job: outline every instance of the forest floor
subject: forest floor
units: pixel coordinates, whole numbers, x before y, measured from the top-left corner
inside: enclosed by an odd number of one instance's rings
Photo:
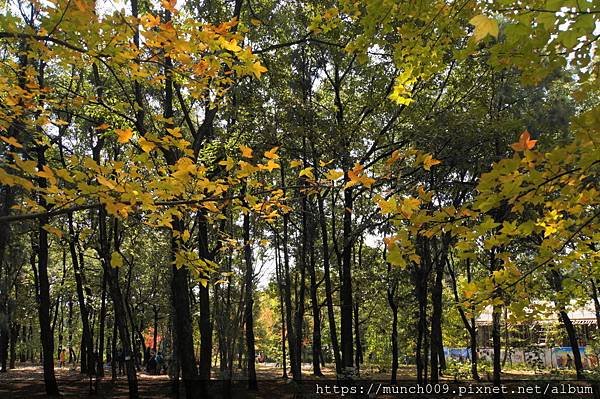
[[[311,377],[309,366],[303,368],[306,381],[301,388],[288,380],[281,379],[282,369],[272,364],[257,364],[257,377],[260,390],[256,393],[246,392],[246,383],[242,375],[236,375],[231,398],[275,399],[281,397],[298,398],[318,398],[314,390],[315,384],[325,385],[335,383],[333,370],[324,368],[324,377]],[[98,394],[92,395],[90,391],[90,380],[76,370],[66,368],[56,368],[56,377],[63,396],[67,398],[91,397],[100,398],[128,398],[128,392],[126,376],[119,376],[116,383],[111,382],[110,369],[106,371],[107,377],[99,381]],[[30,399],[46,397],[44,387],[42,366],[29,365],[19,367],[6,373],[0,373],[0,399],[26,398]],[[138,372],[140,398],[164,398],[177,397],[172,392],[172,383],[167,375],[150,375],[144,372]],[[559,375],[542,374],[525,371],[514,371],[503,374],[503,379],[515,385],[522,381],[572,380],[568,373]],[[390,376],[373,368],[366,367],[363,371],[362,380],[373,381],[388,382]],[[414,367],[406,366],[400,368],[399,377],[400,383],[414,381]],[[211,390],[214,398],[224,397],[217,372],[213,372],[214,381]],[[453,378],[447,377],[440,382],[453,382]],[[467,394],[463,397],[481,397]],[[563,398],[572,397],[569,395],[559,395]],[[341,397],[339,395],[325,396],[326,397]],[[449,398],[454,396],[446,396],[432,396]],[[380,395],[377,397],[394,397]],[[588,395],[576,397],[593,397]]]

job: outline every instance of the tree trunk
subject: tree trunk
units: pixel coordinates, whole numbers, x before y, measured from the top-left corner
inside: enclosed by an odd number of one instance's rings
[[[313,373],[316,376],[323,376],[320,365],[320,361],[322,349],[321,336],[321,327],[320,306],[318,302],[318,298],[315,266],[314,253],[314,248],[312,244],[313,237],[309,237],[309,245],[311,254],[309,263],[310,285],[311,283],[310,290],[313,319],[312,353]]]
[[[320,221],[322,244],[323,263],[324,269],[325,295],[331,342],[337,374],[339,375],[342,371],[341,362],[335,317],[332,294],[332,288],[330,268],[330,259],[328,233],[324,207],[324,200],[320,193],[318,195],[319,221]]]
[[[186,266],[178,268],[173,264],[172,271],[171,291],[172,305],[174,309],[173,320],[174,327],[178,361],[181,368],[183,380],[186,392],[186,398],[191,399],[198,397],[197,386],[198,372],[194,355],[193,333],[189,299],[188,276],[189,272]],[[176,237],[172,234],[171,241],[171,261],[175,262],[175,255],[179,248]],[[178,219],[173,225],[176,231],[181,231]]]
[[[356,375],[360,377],[360,366],[363,360],[362,349],[362,345],[360,337],[360,330],[359,309],[359,305],[357,301],[355,301],[354,306],[354,319],[355,341],[356,348],[355,365]]]
[[[201,340],[200,344],[199,377],[203,396],[208,395],[208,386],[211,375],[212,343],[213,327],[210,309],[209,284],[210,279],[207,272],[203,277],[207,280],[205,284],[199,284],[200,326],[200,336]],[[201,259],[210,260],[212,261],[210,252],[208,246],[208,230],[205,216],[199,212],[198,229],[198,241],[199,255]]]
[[[581,356],[579,349],[577,334],[574,326],[568,315],[568,314],[564,307],[559,312],[561,320],[567,332],[568,337],[569,341],[573,354],[573,359],[576,371],[577,376],[577,380],[584,380],[583,366]]]
[[[49,249],[48,240],[48,232],[42,227],[49,223],[48,216],[43,216],[39,218],[38,233],[38,245],[37,249],[38,261],[37,271],[39,284],[38,303],[39,307],[38,311],[40,330],[40,338],[42,346],[43,356],[44,379],[47,396],[59,396],[59,391],[54,372],[54,338],[52,333],[50,315],[50,289],[48,275],[48,253]],[[38,163],[38,167],[41,171],[46,164],[45,155],[46,146],[40,145],[37,147]],[[45,178],[39,178],[39,185],[43,188],[47,188],[47,183]],[[38,204],[44,208],[47,204],[41,197]]]
[[[110,256],[105,252],[106,257],[104,263],[106,267],[104,271],[107,273],[107,279],[109,290],[113,303],[113,307],[114,315],[125,356],[125,364],[126,368],[129,392],[130,399],[138,398],[138,389],[137,376],[135,366],[135,357],[132,348],[133,348],[127,323],[127,315],[126,306],[119,283],[119,269],[110,265]],[[103,235],[107,233],[106,224],[106,216],[104,208],[100,208],[99,215],[99,222],[100,242],[106,243],[103,251],[107,251],[108,237]],[[114,228],[115,242],[115,250],[118,251],[117,228],[116,223]]]
[[[254,274],[252,262],[252,250],[250,240],[250,217],[247,212],[243,218],[244,260],[246,265],[245,280],[245,308],[244,312],[245,316],[245,330],[247,357],[248,390],[257,390],[258,388],[255,365],[256,356],[255,353],[255,340],[254,333],[253,310]]]
[[[435,264],[435,282],[432,290],[431,291],[432,311],[431,322],[431,350],[430,354],[431,358],[430,364],[431,370],[431,383],[437,383],[439,379],[439,374],[442,367],[442,362],[445,363],[443,354],[442,331],[442,290],[443,272],[446,261],[443,249]]]
[[[277,283],[279,287],[279,302],[280,306],[281,328],[281,337],[282,359],[282,369],[283,371],[282,378],[287,379],[288,377],[287,373],[286,352],[285,313],[284,295],[282,274],[283,274],[280,256],[280,251],[277,232],[274,234],[275,244],[275,263],[276,275]]]
[[[289,234],[288,230],[289,216],[286,212],[283,216],[283,242],[282,240],[284,264],[283,265],[284,294],[286,317],[286,333],[288,341],[288,347],[291,371],[293,378],[300,378],[301,370],[297,368],[300,363],[297,359],[300,355],[296,350],[296,335],[293,328],[292,309],[292,299],[291,288],[290,267],[288,246]],[[282,188],[285,194],[285,172],[283,166],[281,169],[281,180]]]
[[[93,340],[89,322],[89,314],[83,287],[83,273],[84,265],[78,259],[75,243],[76,239],[73,224],[73,217],[71,212],[68,216],[69,242],[69,247],[76,285],[76,289],[78,300],[82,325],[81,366],[81,373],[91,373],[91,369],[88,370],[88,365],[93,364]]]
[[[353,353],[354,355],[352,326],[353,316],[352,293],[351,262],[351,255],[353,246],[352,233],[352,220],[353,192],[352,188],[347,188],[344,192],[343,232],[343,242],[341,280],[341,339],[342,361],[344,368],[344,373],[349,374],[354,374],[354,364]],[[345,171],[345,182],[349,181],[348,172]]]
[[[106,309],[106,293],[107,279],[106,272],[103,272],[102,285],[101,304],[99,326],[99,342],[97,360],[97,376],[104,377],[104,341],[105,331]]]
[[[492,325],[493,356],[493,382],[494,386],[500,386],[501,382],[501,310],[501,306],[496,305],[493,306]]]

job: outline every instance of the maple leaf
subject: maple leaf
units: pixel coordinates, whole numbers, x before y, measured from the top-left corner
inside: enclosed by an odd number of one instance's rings
[[[118,137],[117,140],[118,142],[123,144],[129,142],[129,141],[133,135],[133,131],[129,128],[125,128],[127,129],[115,129],[115,133],[116,133]]]
[[[301,160],[291,160],[289,164],[289,165],[291,168],[295,168],[300,166],[304,164],[303,163]]]
[[[299,177],[305,176],[309,178],[310,179],[314,179],[314,175],[312,171],[313,167],[308,167],[304,169],[302,169],[299,173]]]
[[[142,22],[144,27],[148,29],[155,27],[160,25],[161,21],[160,20],[160,16],[156,15],[157,16],[150,14],[145,14],[142,18]]]
[[[469,23],[475,27],[474,34],[474,40],[479,41],[486,37],[488,34],[496,38],[498,37],[499,31],[498,23],[494,20],[484,15],[478,15],[470,19]]]
[[[175,6],[177,2],[177,0],[165,0],[161,1],[162,6],[167,10],[174,13],[178,10],[175,9]]]
[[[241,47],[237,45],[237,40],[235,39],[228,41],[224,39],[221,43],[222,47],[227,50],[234,52],[238,52],[242,50],[242,48]]]
[[[116,268],[123,266],[123,259],[121,255],[118,252],[114,251],[116,252],[112,252],[110,261],[111,267]]]
[[[428,171],[430,170],[432,166],[436,165],[441,163],[441,161],[433,158],[431,154],[428,154],[424,157],[423,162],[423,168]]]
[[[63,236],[63,231],[59,229],[48,224],[46,224],[42,226],[43,229],[52,234],[60,238]]]
[[[249,71],[253,73],[257,79],[260,79],[262,73],[269,71],[257,61],[250,66]]]
[[[521,134],[519,138],[519,141],[510,145],[513,150],[516,151],[520,151],[531,150],[536,145],[537,141],[538,140],[531,140],[530,137],[530,133],[526,130],[521,133]]]
[[[252,153],[253,153],[252,149],[249,147],[244,145],[240,145],[239,148],[242,153],[242,157],[247,158],[251,158],[253,157]]]
[[[140,137],[140,138],[138,141],[139,144],[143,151],[147,153],[151,152],[156,146],[153,142],[150,141],[145,139],[144,137]]]
[[[264,152],[264,156],[267,158],[272,159],[277,159],[281,158],[276,153],[276,151],[280,148],[278,147],[273,147],[271,150]]]
[[[383,215],[392,214],[396,212],[397,210],[397,203],[394,197],[388,200],[386,200],[380,197],[377,202],[377,203],[380,208],[380,213]]]
[[[266,165],[262,164],[260,164],[258,165],[260,169],[264,170],[268,170],[270,172],[274,171],[272,170],[280,168],[280,165],[273,160],[274,159],[269,159],[269,160]]]
[[[1,140],[12,146],[16,148],[23,148],[23,146],[13,137],[0,136],[0,140]]]
[[[231,157],[227,157],[227,159],[219,162],[219,165],[225,166],[227,171],[231,170],[235,165],[234,161]]]
[[[343,171],[339,170],[335,170],[331,169],[333,170],[329,170],[325,173],[325,177],[329,180],[330,180],[334,181],[339,179],[344,175]]]
[[[413,215],[414,211],[418,209],[420,205],[420,199],[410,197],[408,198],[403,199],[400,209],[404,216],[408,218],[409,218]]]

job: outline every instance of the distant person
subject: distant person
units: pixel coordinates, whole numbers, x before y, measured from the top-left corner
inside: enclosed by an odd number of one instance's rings
[[[157,374],[162,374],[162,372],[164,365],[164,359],[161,352],[159,351],[156,356],[156,366]]]
[[[147,373],[152,375],[156,374],[157,366],[156,356],[154,352],[155,351],[151,351],[149,360],[147,361],[146,368]]]
[[[62,368],[66,363],[66,351],[64,348],[60,350],[59,357],[59,367]]]
[[[567,354],[566,368],[571,369],[572,367],[573,360],[570,354]]]
[[[124,366],[125,358],[125,354],[123,349],[120,349],[118,352],[118,356],[117,361],[118,363],[119,375],[123,375],[124,374],[125,364]]]

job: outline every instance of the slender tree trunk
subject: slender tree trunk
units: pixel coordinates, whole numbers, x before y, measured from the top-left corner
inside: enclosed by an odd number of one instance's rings
[[[310,259],[309,264],[310,284],[311,306],[312,304],[313,322],[312,351],[313,374],[317,376],[323,376],[320,365],[320,361],[322,349],[321,336],[321,323],[320,306],[318,302],[318,288],[316,278],[316,276],[313,241],[314,237],[309,237]]]
[[[243,218],[244,260],[246,265],[245,280],[245,318],[245,330],[247,357],[248,390],[257,390],[258,388],[255,365],[256,356],[255,353],[255,340],[254,333],[253,310],[254,272],[252,262],[252,250],[250,240],[250,217],[247,212]]]
[[[598,290],[594,278],[590,279],[592,290],[592,297],[594,304],[596,320],[596,324],[597,328],[600,328],[600,301],[598,295]]]
[[[106,223],[106,216],[105,211],[102,207],[99,212],[99,221],[100,243],[105,242],[103,251],[106,257],[104,263],[106,267],[104,271],[107,273],[107,280],[110,294],[112,298],[114,315],[125,356],[125,364],[127,376],[129,392],[130,399],[138,398],[138,387],[133,348],[127,323],[127,316],[126,305],[124,300],[119,282],[119,269],[110,265],[110,257],[107,252],[108,244],[108,237],[103,235],[107,234]],[[117,226],[115,222],[114,232],[115,240],[115,250],[118,251]]]
[[[501,382],[501,306],[497,305],[493,306],[492,325],[493,356],[493,380],[494,386],[500,386]]]
[[[356,348],[355,365],[356,375],[360,377],[360,366],[362,362],[362,345],[360,337],[360,330],[359,309],[359,305],[356,300],[354,303],[354,320],[355,342]]]
[[[54,372],[54,338],[52,333],[50,315],[50,289],[48,275],[48,254],[49,250],[48,239],[48,232],[42,227],[49,223],[48,216],[43,216],[39,218],[38,235],[38,245],[37,249],[38,259],[37,274],[38,272],[39,294],[38,299],[39,311],[40,339],[42,344],[44,377],[47,395],[52,396],[59,396],[59,391]],[[40,145],[37,147],[38,163],[38,167],[41,171],[46,164],[45,157],[45,146]],[[47,183],[45,178],[39,178],[39,185],[43,188],[47,188]],[[38,204],[44,208],[47,204],[41,197]]]
[[[173,274],[171,284],[171,291],[172,305],[174,309],[173,319],[178,362],[181,368],[183,380],[186,392],[186,398],[191,399],[198,397],[197,386],[198,372],[194,355],[194,349],[192,323],[190,309],[188,279],[189,270],[185,266],[178,268],[174,265],[172,269]],[[179,248],[176,236],[171,236],[171,253],[172,257],[171,261],[175,262],[175,255]],[[179,221],[175,221],[174,227],[179,226]],[[175,231],[181,231],[182,229],[176,227]]]
[[[88,369],[88,365],[92,365],[93,353],[93,340],[89,322],[89,314],[83,287],[83,263],[79,262],[75,242],[76,238],[74,230],[72,213],[69,213],[68,218],[69,240],[69,247],[76,285],[76,289],[78,300],[82,325],[81,366],[81,373],[87,373],[92,371]]]
[[[280,316],[281,318],[281,337],[282,359],[282,369],[283,371],[282,378],[286,379],[288,378],[287,371],[286,352],[285,313],[284,295],[282,274],[283,274],[281,262],[280,253],[279,242],[277,233],[274,234],[275,244],[275,248],[276,276],[279,289]]]
[[[345,369],[344,372],[350,374],[354,374],[353,353],[354,355],[352,323],[353,317],[352,292],[351,263],[352,243],[352,222],[353,192],[352,188],[347,188],[344,192],[343,232],[343,240],[341,280],[341,340],[342,362]],[[345,181],[349,181],[347,170],[345,173]]]
[[[107,279],[106,272],[103,272],[102,285],[101,304],[99,324],[99,343],[97,359],[97,375],[100,377],[104,377],[104,341],[105,331],[106,309],[106,299]]]
[[[288,226],[289,220],[289,216],[287,213],[283,215],[283,238],[282,242],[284,263],[283,264],[283,274],[284,286],[283,284],[286,316],[286,333],[288,341],[288,347],[291,371],[293,378],[300,378],[301,371],[297,366],[301,363],[296,359],[301,355],[296,352],[296,335],[293,327],[292,308],[292,297],[291,288],[290,267],[288,246],[289,238]],[[286,189],[284,168],[282,166],[281,171],[281,182],[284,193]]]
[[[117,359],[118,355],[117,350],[117,325],[113,315],[112,339],[111,346],[112,353],[111,368],[111,381],[116,383],[117,379]]]
[[[432,290],[431,291],[432,309],[431,326],[431,359],[430,363],[431,369],[431,383],[437,383],[439,379],[439,375],[441,367],[440,360],[444,360],[443,359],[442,326],[442,289],[443,271],[446,260],[442,253],[440,257],[435,264],[435,282]],[[440,349],[442,353],[442,357],[440,358]]]
[[[388,304],[392,312],[392,329],[391,333],[392,353],[391,375],[390,384],[397,384],[397,374],[399,365],[398,350],[398,308],[399,306],[396,299],[396,295],[398,280],[391,275],[392,269],[391,263],[387,262],[387,298]],[[386,259],[387,247],[384,246],[383,258]]]
[[[200,326],[200,336],[201,340],[200,344],[199,377],[203,396],[208,395],[208,386],[211,375],[212,343],[213,327],[210,309],[209,284],[210,279],[207,272],[204,277],[207,280],[205,284],[199,284]],[[205,216],[199,212],[198,229],[198,241],[199,255],[201,259],[212,260],[208,245],[208,230]]]
[[[337,374],[341,374],[341,362],[335,317],[332,294],[332,286],[330,268],[330,257],[328,235],[324,206],[324,201],[322,195],[318,194],[318,200],[319,218],[321,230],[323,262],[324,270],[325,292],[325,297],[327,309],[328,322],[329,326],[331,342]]]
[[[585,379],[583,371],[583,367],[576,330],[564,306],[559,306],[559,313],[560,319],[565,328],[573,354],[573,360],[575,367],[578,381]],[[551,285],[557,293],[561,293],[563,290],[563,280],[564,278],[560,272],[556,270],[551,270],[548,279]]]

